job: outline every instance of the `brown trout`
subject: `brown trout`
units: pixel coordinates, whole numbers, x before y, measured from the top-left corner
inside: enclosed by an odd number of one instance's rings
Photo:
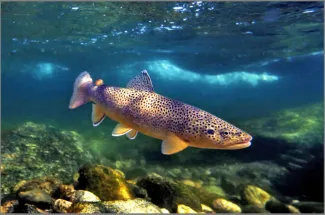
[[[112,136],[120,136],[125,135],[130,139],[135,139],[139,131],[140,133],[162,140],[161,150],[163,154],[170,155],[181,151],[188,147],[193,147],[211,149],[242,149],[250,146],[252,137],[245,132],[225,121],[207,112],[193,106],[184,103],[161,95],[154,92],[152,82],[148,72],[144,70],[129,82],[125,88],[110,86],[105,86],[102,80],[98,80],[94,83],[88,72],[81,73],[75,81],[74,85],[73,94],[71,98],[69,108],[73,109],[92,101],[92,121],[94,126],[98,126],[104,119],[107,116],[118,123],[112,132]]]

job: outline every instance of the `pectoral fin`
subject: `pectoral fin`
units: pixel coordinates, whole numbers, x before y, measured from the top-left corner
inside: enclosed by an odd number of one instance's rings
[[[139,132],[133,129],[125,135],[127,136],[127,137],[132,140],[135,139],[138,133]]]
[[[117,124],[112,133],[112,136],[121,136],[127,133],[133,129],[131,128],[130,128],[124,125],[119,123],[120,124]]]
[[[167,137],[167,138],[163,140],[161,148],[162,154],[169,155],[177,153],[183,150],[188,147],[188,144],[176,136],[172,135],[168,136]]]
[[[105,116],[104,110],[103,112],[102,110],[98,105],[92,104],[92,120],[93,126],[97,126],[104,120]]]

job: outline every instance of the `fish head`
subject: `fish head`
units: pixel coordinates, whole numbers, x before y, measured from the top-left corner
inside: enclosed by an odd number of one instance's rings
[[[247,148],[251,145],[252,136],[242,130],[223,120],[212,115],[213,116],[208,116],[203,119],[200,119],[199,128],[199,135],[194,135],[196,136],[191,142],[194,147],[205,148],[220,149],[231,150]],[[196,121],[196,127],[198,124]]]

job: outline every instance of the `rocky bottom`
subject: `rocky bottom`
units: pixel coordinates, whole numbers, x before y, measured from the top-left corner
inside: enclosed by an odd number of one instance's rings
[[[23,180],[16,184],[10,195],[2,196],[1,213],[323,213],[323,203],[317,202],[303,202],[281,196],[272,195],[261,188],[248,183],[237,187],[231,193],[222,191],[222,188],[215,186],[204,187],[200,182],[188,180],[177,180],[162,176],[156,173],[151,173],[129,179],[122,171],[103,165],[83,165],[74,176],[72,184],[65,184],[58,179],[47,177],[37,178],[27,181]]]

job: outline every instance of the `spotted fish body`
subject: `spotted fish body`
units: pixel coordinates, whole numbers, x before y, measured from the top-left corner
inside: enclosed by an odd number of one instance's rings
[[[101,80],[96,81],[95,84],[87,72],[81,73],[76,80],[74,86],[74,91],[68,108],[73,109],[88,102],[94,102],[92,117],[93,125],[96,126],[100,124],[106,116],[119,123],[115,128],[112,134],[114,136],[126,135],[130,139],[136,138],[138,132],[162,140],[162,154],[173,154],[183,150],[189,146],[191,147],[217,149],[241,149],[250,146],[251,136],[238,128],[215,116],[207,112],[200,109],[173,99],[168,98],[154,92],[151,80],[147,71],[143,71],[130,81],[125,88],[105,86]]]

